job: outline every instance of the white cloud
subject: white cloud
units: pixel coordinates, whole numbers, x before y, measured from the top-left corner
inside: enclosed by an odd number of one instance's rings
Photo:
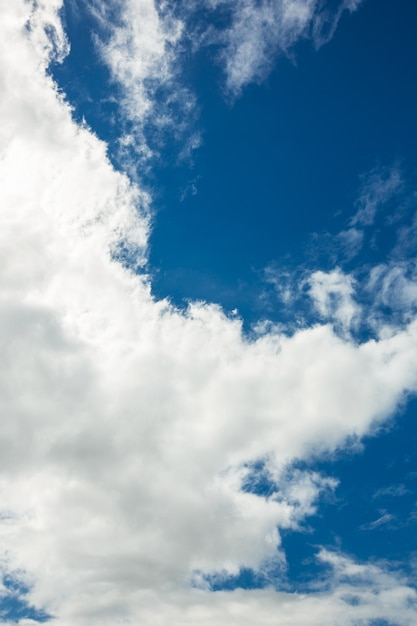
[[[331,8],[319,0],[205,0],[205,4],[212,9],[227,8],[231,15],[231,26],[217,33],[217,37],[212,32],[209,41],[222,44],[220,58],[225,69],[227,91],[233,96],[238,96],[243,88],[249,83],[262,81],[269,73],[278,54],[288,54],[292,47],[303,38],[312,37],[317,46],[324,44],[332,37],[344,10],[354,11],[362,0],[344,0]]]
[[[31,8],[30,14],[21,15],[25,20],[25,27],[31,32],[33,45],[36,50],[36,55],[38,60],[42,67],[46,68],[52,59],[56,61],[62,61],[65,57],[69,50],[69,45],[65,35],[59,13],[62,6],[62,0],[37,0],[36,2],[32,1],[27,2]]]
[[[373,225],[377,211],[403,188],[403,182],[401,174],[398,167],[387,167],[383,168],[376,168],[363,177],[362,186],[357,202],[357,211],[355,215],[351,220],[351,226],[361,225],[362,226],[368,226]]]
[[[314,42],[318,48],[319,47],[329,42],[334,35],[340,19],[344,11],[355,12],[363,1],[364,0],[342,0],[336,7],[328,8],[325,2],[321,4],[320,8],[321,10],[316,14],[312,28]]]
[[[338,267],[330,272],[316,271],[312,273],[308,279],[309,289],[309,293],[319,314],[322,318],[332,320],[344,331],[349,331],[351,327],[359,317],[361,310],[358,304],[354,300],[354,282],[351,276],[344,274]]]
[[[275,57],[281,49],[286,51],[298,38],[302,36],[313,15],[316,4],[315,0],[273,3],[268,2],[256,3],[251,0],[233,3],[233,24],[226,36],[227,43],[223,55],[223,61],[225,65],[227,89],[234,94],[239,94],[242,87],[251,82],[262,81],[270,70]]]
[[[184,25],[180,18],[175,17],[169,3],[152,0],[124,0],[120,2],[105,2],[101,0],[91,0],[89,7],[97,22],[98,27],[95,39],[102,59],[109,69],[112,80],[119,88],[118,102],[121,108],[125,135],[121,144],[121,155],[133,148],[146,161],[164,140],[167,131],[176,136],[190,135],[182,158],[188,158],[190,153],[200,145],[199,132],[192,128],[196,104],[195,97],[181,82],[181,71],[180,54]]]
[[[169,53],[169,47],[177,44],[181,36],[182,24],[177,20],[163,20],[153,0],[127,0],[121,4],[119,20],[106,25],[109,31],[109,41],[102,45],[102,52],[111,70],[114,79],[120,82],[126,90],[129,118],[144,117],[153,104],[153,100],[146,86],[146,80],[153,83],[170,81],[172,70],[171,63],[172,57]],[[95,5],[105,17],[110,5],[95,1]]]
[[[373,495],[372,497],[376,499],[376,498],[397,497],[401,497],[410,493],[408,488],[406,488],[404,484],[394,484],[387,487],[378,489]]]
[[[159,150],[167,131],[177,137],[189,136],[179,158],[189,158],[193,151],[201,145],[201,136],[195,125],[198,110],[196,97],[182,79],[182,55],[187,46],[194,52],[204,45],[213,44],[219,48],[218,59],[224,68],[226,79],[225,88],[229,96],[236,97],[248,83],[262,81],[269,73],[277,56],[288,53],[298,41],[307,37],[313,38],[317,46],[322,45],[332,37],[343,11],[355,11],[362,0],[341,0],[337,6],[330,9],[319,0],[202,0],[195,2],[185,1],[181,4],[151,0],[125,0],[121,2],[97,0],[89,0],[88,6],[99,27],[95,37],[102,60],[109,69],[112,79],[120,91],[117,100],[121,107],[124,135],[120,142],[120,155],[126,167],[132,152],[143,157],[142,165]],[[209,10],[205,14],[213,23],[202,33],[194,26],[202,6]],[[218,10],[230,14],[230,25],[219,28],[215,24]]]
[[[342,256],[343,260],[349,262],[359,253],[362,247],[364,238],[364,234],[363,230],[355,228],[349,228],[342,231],[335,236],[334,241],[336,248],[338,254]]]
[[[380,527],[389,524],[395,520],[395,515],[385,512],[381,511],[382,515],[376,519],[371,522],[364,524],[360,526],[360,530],[370,531]]]
[[[406,262],[393,260],[387,263],[378,265],[371,269],[366,287],[373,297],[375,307],[384,306],[397,313],[404,319],[409,319],[413,317],[417,302],[416,268],[413,260]]]
[[[415,622],[414,592],[396,577],[368,567],[366,585],[336,581],[328,591],[303,595],[265,591],[216,594],[189,587],[194,572],[236,571],[242,566],[257,568],[274,558],[279,560],[280,528],[294,528],[316,508],[320,493],[333,485],[330,479],[301,472],[285,479],[292,461],[343,445],[347,436],[365,434],[374,423],[392,414],[406,393],[417,388],[417,322],[386,339],[357,345],[337,337],[329,326],[310,327],[289,337],[272,331],[252,342],[243,337],[240,319],[230,319],[216,306],[196,302],[184,313],[152,298],[146,277],[129,272],[113,260],[112,252],[121,241],[137,254],[139,268],[146,262],[149,197],[109,165],[105,146],[85,128],[76,125],[49,77],[43,73],[52,50],[45,41],[45,27],[52,23],[59,34],[58,2],[52,5],[15,0],[0,6],[2,30],[0,72],[4,88],[0,111],[3,120],[0,163],[1,224],[0,233],[1,328],[0,543],[4,572],[18,572],[31,588],[29,601],[54,615],[57,626],[103,626],[129,622],[155,626],[198,624],[275,624],[279,614],[280,624],[349,625],[360,619],[393,615],[401,626]],[[281,491],[264,498],[241,489],[244,464],[263,458]],[[322,556],[338,572],[350,569],[340,557]],[[362,601],[355,607],[343,599],[346,593],[358,593]],[[37,28],[24,28],[30,14]]]

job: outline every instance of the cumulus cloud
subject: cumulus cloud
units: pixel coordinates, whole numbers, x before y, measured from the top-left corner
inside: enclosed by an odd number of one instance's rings
[[[279,614],[280,624],[349,625],[363,619],[392,616],[404,626],[416,621],[415,592],[401,579],[374,567],[356,565],[342,556],[322,552],[319,559],[331,567],[329,588],[304,595],[265,591],[217,593],[191,587],[194,573],[235,572],[241,567],[261,568],[272,559],[281,559],[280,529],[294,528],[315,510],[321,493],[334,485],[331,479],[306,472],[287,474],[294,461],[341,446],[349,436],[366,434],[372,425],[392,414],[405,395],[417,389],[417,323],[413,321],[387,338],[358,345],[337,336],[329,325],[317,325],[289,336],[272,330],[251,341],[244,336],[240,319],[227,317],[218,306],[193,302],[185,313],[151,297],[145,268],[149,227],[149,196],[109,164],[105,146],[88,129],[73,123],[70,110],[45,70],[52,54],[65,54],[66,44],[59,21],[60,3],[15,1],[0,6],[2,28],[0,72],[3,89],[0,170],[1,217],[0,310],[1,339],[0,533],[3,573],[18,574],[27,589],[30,603],[54,617],[58,626],[104,626],[116,623],[166,624],[274,624]],[[275,487],[268,496],[245,489],[246,468],[261,458]],[[117,263],[117,249],[122,243],[136,259],[136,273]],[[346,299],[346,283],[336,281],[336,292]],[[359,603],[348,603],[349,593],[359,597]]]
[[[362,287],[355,279],[353,275],[345,272],[339,267],[326,271],[320,269],[282,270],[271,264],[264,271],[264,281],[273,288],[274,294],[280,301],[280,306],[286,307],[297,319],[297,327],[308,327],[311,323],[312,316],[321,322],[330,323],[335,332],[345,337],[359,328],[363,320],[363,307],[356,301]],[[266,298],[267,294],[262,297]]]
[[[354,300],[354,287],[352,277],[343,273],[338,267],[330,272],[317,271],[312,273],[308,279],[309,293],[313,301],[315,307],[322,318],[329,319],[333,319],[344,331],[348,331],[352,325],[359,316],[361,311],[359,306]]]

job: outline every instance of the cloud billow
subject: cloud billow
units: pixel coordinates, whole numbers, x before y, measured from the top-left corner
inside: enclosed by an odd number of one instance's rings
[[[191,303],[185,312],[152,297],[145,268],[149,233],[149,195],[109,163],[105,146],[88,128],[73,121],[70,108],[45,70],[53,54],[65,54],[67,46],[59,18],[61,3],[13,1],[0,7],[2,30],[0,73],[6,89],[0,105],[3,120],[0,183],[2,213],[0,278],[2,287],[0,318],[2,332],[0,466],[2,573],[19,573],[31,605],[51,616],[58,626],[104,626],[120,622],[155,625],[276,623],[287,624],[347,625],[383,617],[408,626],[416,617],[415,590],[398,575],[375,565],[359,565],[342,555],[322,550],[317,557],[330,570],[323,588],[304,595],[267,589],[214,594],[194,584],[196,573],[234,575],[243,567],[259,570],[285,558],[281,545],[281,530],[298,528],[303,519],[315,511],[322,493],[336,486],[336,480],[307,471],[289,473],[294,461],[334,450],[355,435],[360,437],[396,411],[400,402],[417,387],[417,322],[413,319],[388,336],[360,344],[337,335],[330,324],[318,324],[290,334],[273,330],[248,340],[240,322],[209,302]],[[247,489],[248,467],[261,459],[271,483],[271,492],[263,495]],[[350,283],[338,275],[331,285],[342,301],[341,320],[352,315]],[[134,248],[137,260],[135,273],[114,259],[120,241]],[[328,301],[318,293],[325,283],[323,276],[311,286],[322,309]],[[53,45],[47,42],[53,25]]]

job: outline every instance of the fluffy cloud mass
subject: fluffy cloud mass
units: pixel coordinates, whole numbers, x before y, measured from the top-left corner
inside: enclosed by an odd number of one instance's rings
[[[147,625],[214,624],[346,625],[383,616],[405,625],[416,622],[415,593],[405,581],[374,566],[358,565],[341,556],[323,551],[316,557],[329,567],[329,582],[307,596],[267,590],[211,593],[206,576],[234,574],[242,567],[257,569],[286,560],[280,548],[280,529],[293,529],[316,508],[321,491],[334,488],[334,481],[314,473],[290,471],[293,461],[339,447],[352,435],[362,436],[376,423],[391,415],[406,393],[417,389],[417,323],[413,321],[385,338],[359,345],[337,336],[331,325],[318,325],[287,336],[273,331],[249,340],[243,334],[240,320],[228,318],[219,307],[204,303],[192,303],[184,313],[153,297],[144,271],[149,230],[149,196],[108,163],[105,144],[72,120],[70,109],[45,71],[51,59],[64,55],[68,47],[59,17],[60,0],[31,3],[16,0],[1,5],[1,128],[0,187],[1,207],[0,322],[2,332],[0,462],[0,539],[3,577],[11,577],[27,588],[26,601],[51,615],[58,626],[106,625],[124,623]],[[331,284],[315,280],[317,306],[328,307],[324,288],[350,307],[351,287],[338,276]],[[262,497],[243,487],[259,458],[275,490]],[[120,245],[136,258],[136,272],[124,268],[117,260]],[[111,44],[116,51],[122,35]],[[149,2],[141,3],[147,16]],[[133,88],[138,84],[130,71]]]

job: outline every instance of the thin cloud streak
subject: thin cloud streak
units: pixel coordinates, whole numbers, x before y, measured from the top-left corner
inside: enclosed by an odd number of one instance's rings
[[[322,46],[332,38],[342,15],[345,11],[354,12],[360,5],[362,0],[344,0],[331,8],[328,3],[317,0],[260,0],[203,0],[199,4],[214,12],[219,11],[228,12],[231,24],[224,29],[209,28],[201,38],[200,42],[219,46],[218,58],[225,71],[226,91],[229,97],[236,98],[248,84],[262,82],[269,74],[277,57],[281,55],[289,55],[296,44],[303,39],[312,39],[316,47]]]

